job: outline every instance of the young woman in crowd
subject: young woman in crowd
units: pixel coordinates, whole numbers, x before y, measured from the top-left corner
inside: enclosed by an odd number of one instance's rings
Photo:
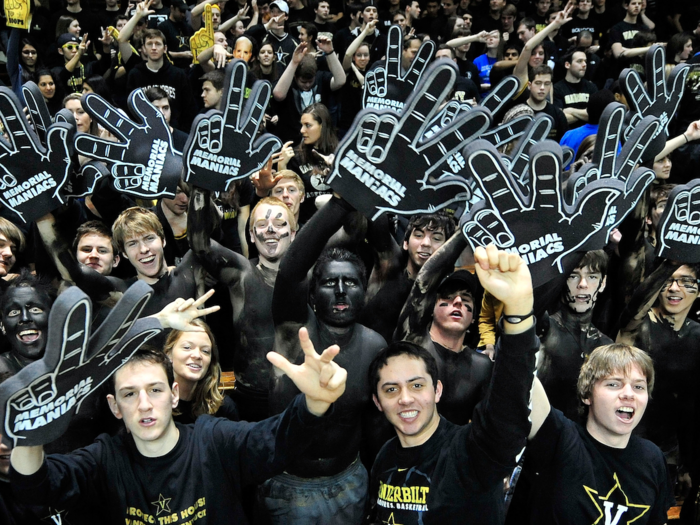
[[[194,422],[199,415],[214,415],[238,421],[235,405],[230,397],[224,395],[219,388],[221,373],[218,350],[213,334],[206,323],[198,319],[193,324],[200,327],[205,331],[199,332],[172,330],[168,336],[164,348],[164,352],[172,362],[175,381],[179,386],[179,401],[175,421],[185,424]]]
[[[52,71],[45,68],[37,71],[36,74],[36,81],[35,81],[41,92],[50,114],[53,116],[62,106],[62,100],[61,95],[58,91],[58,85]]]

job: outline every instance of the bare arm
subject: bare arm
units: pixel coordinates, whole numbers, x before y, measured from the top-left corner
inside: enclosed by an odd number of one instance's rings
[[[342,66],[345,72],[350,69],[352,62],[352,58],[366,37],[374,32],[377,21],[373,19],[371,22],[365,25],[365,29],[354,39],[347,49],[343,59]]]
[[[20,474],[27,476],[34,474],[40,469],[44,461],[44,451],[43,446],[33,446],[29,447],[21,446],[13,447],[11,455],[11,465]]]
[[[346,83],[346,74],[333,48],[332,40],[325,36],[319,36],[317,39],[317,48],[325,53],[328,67],[333,76],[330,85],[333,91],[340,89]]]
[[[700,120],[698,121],[692,122],[684,133],[667,141],[663,150],[655,157],[655,161],[661,160],[677,149],[690,142],[700,139]]]
[[[275,86],[273,90],[273,96],[276,101],[282,101],[286,98],[293,81],[296,70],[303,57],[307,51],[307,44],[303,42],[298,45],[293,54],[292,59]]]

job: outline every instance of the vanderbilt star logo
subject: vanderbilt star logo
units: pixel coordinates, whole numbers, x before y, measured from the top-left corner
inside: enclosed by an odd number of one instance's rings
[[[620,484],[617,474],[613,474],[615,484],[605,496],[599,495],[597,491],[591,488],[584,486],[584,488],[596,507],[600,515],[592,525],[604,524],[605,525],[628,525],[634,522],[640,518],[649,510],[650,506],[638,504],[630,503]],[[604,522],[600,521],[604,518]]]
[[[395,522],[394,515],[395,514],[391,513],[387,521],[381,522],[388,525],[402,525]]]
[[[280,47],[275,54],[276,54],[277,59],[281,64],[286,66],[287,64],[286,59],[289,55],[289,53],[285,53],[283,49]]]
[[[157,512],[156,516],[158,516],[161,512],[165,512],[170,513],[172,512],[169,506],[169,502],[170,502],[172,498],[166,498],[161,494],[159,494],[159,499],[151,503],[156,506]]]

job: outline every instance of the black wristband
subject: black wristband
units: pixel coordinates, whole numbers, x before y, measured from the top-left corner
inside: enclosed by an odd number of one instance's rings
[[[522,322],[535,314],[534,309],[531,312],[525,315],[506,315],[504,312],[503,316],[504,320],[511,324],[518,324]]]

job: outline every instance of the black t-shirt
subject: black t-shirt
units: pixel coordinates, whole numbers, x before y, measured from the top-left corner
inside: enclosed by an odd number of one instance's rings
[[[169,52],[181,52],[190,51],[189,39],[193,35],[194,31],[190,25],[186,23],[176,23],[169,19],[158,25],[158,29],[165,35]],[[188,69],[192,62],[190,58],[173,58],[173,62],[176,66],[184,69]]]
[[[240,419],[234,401],[228,396],[224,394],[223,402],[217,411],[214,415],[215,417],[227,419],[231,421],[239,421]],[[177,423],[184,424],[190,424],[195,422],[196,420],[192,413],[192,401],[186,401],[180,398],[177,408],[179,415],[174,415],[173,418]]]
[[[313,87],[308,91],[303,92],[297,89],[294,80],[288,91],[285,99],[276,103],[277,113],[279,118],[276,133],[283,143],[289,141],[298,142],[301,138],[299,131],[301,114],[304,109],[314,103],[322,103],[328,107],[331,100],[331,80],[333,77],[332,73],[325,71],[318,71],[316,75],[316,81]]]
[[[472,61],[467,58],[463,59],[456,58],[456,62],[461,76],[465,78],[474,82],[479,82],[479,72],[478,68],[474,65]]]
[[[558,82],[554,86],[554,105],[561,110],[568,108],[579,109],[587,109],[589,99],[591,95],[598,91],[597,87],[591,82],[585,79],[581,79],[578,83],[571,83],[564,79]],[[585,122],[579,121],[579,125]]]
[[[196,521],[198,525],[248,524],[243,512],[241,492],[243,486],[260,483],[282,472],[291,457],[304,450],[324,419],[315,417],[308,412],[303,396],[298,396],[284,413],[256,424],[233,422],[210,416],[200,416],[194,425],[177,425],[180,434],[176,446],[164,456],[151,458],[139,453],[131,436],[125,433],[112,437],[102,434],[95,443],[72,454],[48,456],[37,473],[25,477],[12,470],[10,478],[15,494],[23,500],[46,503],[55,509],[87,501],[100,501],[101,513],[94,517],[93,523],[115,524],[134,523],[160,523],[157,518],[176,514],[180,522]]]
[[[609,40],[611,44],[617,43],[621,43],[624,48],[632,48],[632,41],[638,32],[649,29],[646,25],[639,21],[635,24],[631,24],[627,22],[623,21],[612,26],[609,33]]]
[[[442,417],[436,431],[424,444],[404,449],[396,437],[386,443],[375,460],[370,478],[368,524],[393,523],[405,525],[456,524],[502,524],[504,519],[503,478],[509,475],[524,444],[529,428],[527,401],[529,397],[534,352],[537,345],[537,339],[532,329],[521,334],[513,335],[504,334],[499,343],[499,361],[495,364],[493,384],[490,393],[499,392],[478,405],[472,424],[464,426],[454,425]]]
[[[542,112],[553,118],[554,124],[547,138],[560,142],[561,139],[568,129],[568,125],[566,117],[562,111],[549,102],[546,102],[546,106],[541,110],[533,110],[535,114]]]
[[[696,120],[700,119],[700,53],[688,60],[689,68],[689,72],[686,79],[685,88],[676,116],[678,120],[677,135],[686,130],[688,125]]]
[[[578,36],[579,33],[583,31],[589,31],[593,36],[593,40],[599,40],[602,35],[602,29],[598,19],[589,14],[588,18],[584,20],[578,17],[574,17],[572,21],[566,24],[561,28],[560,33],[563,37],[567,39]]]
[[[509,512],[521,517],[520,521],[540,525],[563,523],[570,525],[589,525],[593,523],[633,523],[637,525],[660,525],[667,522],[667,509],[675,503],[668,479],[664,457],[660,450],[649,441],[633,436],[625,449],[611,448],[595,440],[585,428],[567,419],[557,409],[552,409],[540,430],[526,448],[523,475],[533,483],[529,501],[524,508],[511,506]]]

